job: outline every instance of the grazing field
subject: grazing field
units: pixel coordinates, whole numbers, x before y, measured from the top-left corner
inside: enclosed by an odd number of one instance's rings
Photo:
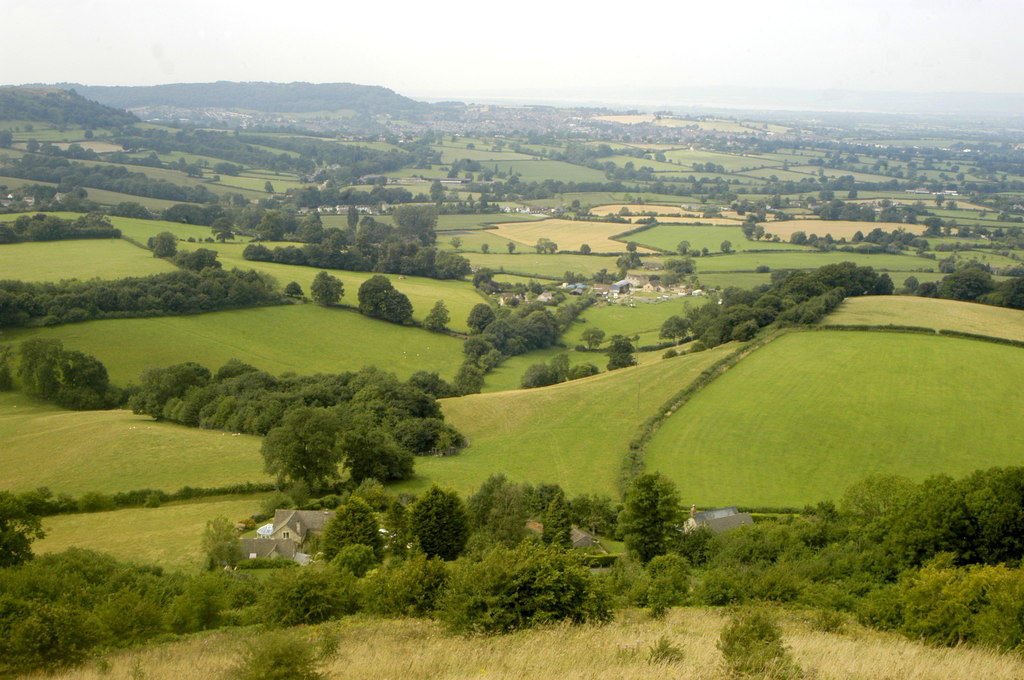
[[[815,234],[822,236],[829,234],[836,239],[845,238],[850,241],[858,231],[865,235],[877,228],[890,232],[902,229],[908,233],[921,234],[925,229],[924,225],[919,225],[899,223],[846,221],[810,219],[799,219],[777,222],[766,222],[761,224],[767,232],[778,236],[787,242],[794,232],[801,231],[808,235]]]
[[[612,240],[611,237],[629,229],[629,225],[612,222],[599,222],[550,219],[541,221],[526,223],[512,223],[498,224],[494,234],[533,249],[539,238],[547,238],[556,243],[559,250],[579,251],[581,244],[587,243],[594,253],[621,253],[626,251],[626,243],[622,241]],[[640,252],[652,252],[643,248]]]
[[[698,374],[730,349],[718,348],[705,352],[606,373],[545,388],[466,396],[442,401],[446,419],[466,435],[471,445],[456,457],[417,459],[416,480],[400,484],[398,488],[417,492],[433,481],[448,486],[464,494],[472,493],[490,474],[505,473],[512,481],[557,482],[570,494],[589,492],[617,495],[616,484],[622,456],[639,423],[653,414],[666,400],[693,380]]]
[[[560,279],[567,270],[592,276],[603,268],[613,273],[617,270],[615,257],[608,257],[567,254],[559,254],[551,255],[528,252],[521,245],[514,254],[496,253],[483,254],[469,253],[464,254],[474,266],[489,268],[496,272],[507,272],[525,276],[556,277]]]
[[[629,204],[618,203],[598,206],[591,208],[590,212],[596,216],[618,215],[624,207],[633,214],[650,213],[660,216],[691,217],[700,217],[701,213],[698,211],[689,210],[681,206],[643,204],[633,203]]]
[[[705,304],[708,299],[703,297],[674,297],[666,300],[648,301],[642,300],[637,296],[633,307],[621,304],[602,304],[589,307],[569,328],[563,338],[563,342],[570,347],[583,343],[582,336],[583,331],[589,328],[598,328],[606,332],[606,342],[614,335],[619,334],[631,337],[640,335],[639,345],[653,344],[659,342],[658,334],[665,319],[674,315],[685,315],[688,308]]]
[[[606,177],[603,171],[593,169],[561,161],[549,160],[532,160],[524,160],[484,162],[489,169],[497,168],[498,171],[515,173],[521,175],[522,180],[528,182],[535,181],[539,182],[548,179],[554,179],[566,182],[606,182]]]
[[[93,278],[112,279],[135,276],[144,276],[175,271],[175,267],[167,261],[153,257],[152,253],[121,239],[86,239],[45,242],[32,242],[0,245],[0,278],[28,281],[55,281],[74,278],[86,280]]]
[[[493,230],[479,229],[475,230],[439,232],[436,246],[441,249],[448,250],[455,250],[451,240],[457,237],[460,241],[458,251],[483,252],[482,247],[485,243],[489,251],[497,253],[507,252],[507,244],[511,241],[496,234]]]
[[[439,215],[435,231],[439,242],[443,240],[445,236],[444,232],[450,230],[462,230],[481,229],[498,223],[513,222],[523,222],[541,220],[542,216],[523,213],[510,212],[510,213],[480,214],[461,214]]]
[[[928,327],[938,330],[945,329],[1024,341],[1024,311],[952,300],[907,296],[865,296],[847,298],[838,309],[823,320],[823,324],[854,325],[904,325]]]
[[[143,370],[192,360],[214,370],[233,357],[274,374],[293,372],[301,375],[344,372],[374,365],[405,378],[417,370],[435,371],[451,380],[462,361],[462,341],[455,337],[371,319],[351,310],[323,308],[309,303],[220,312],[188,316],[101,320],[37,329],[15,329],[6,331],[6,340],[18,342],[31,337],[62,339],[65,347],[94,355],[107,366],[112,381],[122,386],[137,380]]]
[[[171,571],[197,572],[202,568],[204,559],[201,543],[204,529],[209,520],[223,516],[234,522],[242,520],[258,512],[266,495],[229,496],[168,504],[157,508],[136,508],[102,512],[44,517],[43,528],[47,535],[32,546],[36,554],[58,552],[74,547],[95,549],[127,561],[157,564]]]
[[[322,669],[325,677],[354,680],[459,678],[484,677],[495,680],[660,680],[667,677],[706,680],[728,680],[737,677],[729,672],[716,645],[730,617],[726,609],[672,607],[665,618],[656,621],[639,610],[617,610],[614,620],[606,624],[544,626],[503,636],[458,636],[446,634],[440,623],[429,619],[391,619],[357,616],[299,631],[305,637],[337,640],[339,651]],[[1024,661],[1015,653],[1000,653],[970,646],[940,648],[850,623],[840,633],[826,633],[816,629],[811,612],[778,611],[783,641],[806,676],[824,680],[883,678],[923,680],[982,678],[989,680],[1014,680],[1024,675]],[[141,668],[149,680],[177,680],[188,677],[218,678],[231,676],[254,633],[251,629],[216,631],[114,653],[100,662],[46,675],[24,676],[37,680],[96,680],[137,677]],[[649,652],[665,641],[681,653],[676,661],[650,661]]]
[[[758,266],[768,266],[772,269],[813,269],[829,264],[844,262],[853,262],[859,266],[872,266],[877,270],[901,272],[936,271],[938,267],[937,261],[910,255],[872,254],[863,254],[839,251],[819,252],[812,251],[808,252],[779,251],[762,253],[747,252],[696,259],[698,272],[754,271]]]
[[[75,497],[90,491],[109,493],[149,488],[172,492],[186,486],[211,488],[247,482],[273,481],[263,471],[259,437],[196,429],[160,422],[122,410],[69,412],[15,393],[0,393],[0,457],[4,470],[4,488],[18,492],[45,486],[55,493],[68,493]]]
[[[121,231],[123,235],[145,245],[149,238],[163,232],[169,232],[173,234],[179,239],[184,240],[191,238],[201,241],[212,236],[210,227],[177,222],[121,217],[110,217],[111,223]],[[200,243],[198,247],[215,247],[211,244],[204,245]]]
[[[987,342],[911,334],[833,331],[787,334],[747,357],[671,416],[654,436],[647,451],[647,470],[664,472],[679,484],[684,502],[705,505],[802,506],[822,500],[837,500],[849,484],[873,473],[899,474],[918,480],[939,473],[961,476],[981,467],[1024,464],[1024,451],[1020,447],[1019,412],[1024,396],[1024,350]]]
[[[746,239],[740,227],[730,221],[730,226],[704,226],[680,224],[661,224],[652,228],[631,235],[625,238],[646,246],[663,250],[676,251],[678,244],[682,241],[688,241],[691,249],[698,250],[705,248],[710,252],[719,252],[723,241],[729,240],[734,251],[760,250],[785,250],[812,251],[808,247],[769,241],[751,241]]]

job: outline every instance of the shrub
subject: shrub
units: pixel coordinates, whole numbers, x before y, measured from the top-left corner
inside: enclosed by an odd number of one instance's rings
[[[331,561],[333,565],[340,569],[350,571],[356,578],[361,578],[379,562],[371,547],[363,544],[349,544],[340,549]]]
[[[609,598],[602,592],[575,555],[569,552],[526,542],[512,549],[496,546],[485,553],[479,561],[461,560],[453,565],[448,589],[440,605],[439,617],[455,632],[505,632],[558,621],[577,623],[605,621],[610,618]]]
[[[322,655],[310,639],[292,631],[272,631],[248,641],[239,664],[230,671],[228,677],[232,680],[320,680],[325,677],[317,668],[320,662]]]
[[[315,568],[282,571],[270,581],[261,598],[260,605],[263,620],[268,623],[284,626],[319,623],[342,615],[355,613],[358,609],[356,578],[349,572]]]
[[[653,663],[668,664],[680,662],[684,656],[683,651],[678,647],[672,644],[666,636],[661,636],[655,644],[650,647],[648,655],[648,662]]]
[[[718,646],[723,655],[728,669],[737,675],[758,675],[773,678],[789,678],[796,677],[799,671],[791,659],[787,650],[782,641],[781,631],[772,617],[765,611],[758,609],[750,609],[737,612],[723,629],[720,635]]]
[[[184,591],[172,601],[168,615],[170,628],[177,633],[188,633],[215,628],[220,624],[222,610],[226,607],[225,586],[223,577],[217,573],[189,580]]]
[[[438,558],[431,558],[421,553],[410,559],[382,567],[366,577],[363,582],[363,591],[368,608],[374,613],[385,616],[427,616],[436,609],[437,602],[448,580],[448,569],[446,563]]]

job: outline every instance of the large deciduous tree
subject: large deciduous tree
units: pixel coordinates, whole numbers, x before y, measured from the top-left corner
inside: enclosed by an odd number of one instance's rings
[[[304,483],[310,491],[315,491],[338,477],[338,468],[342,455],[336,440],[342,428],[341,418],[333,411],[325,408],[298,407],[286,412],[281,425],[270,430],[261,447],[266,471],[283,479]]]
[[[344,294],[344,286],[341,280],[325,271],[321,271],[315,276],[310,289],[311,296],[315,303],[326,306],[335,305]]]
[[[641,562],[646,563],[656,556],[668,552],[678,535],[678,524],[681,519],[681,509],[678,493],[673,483],[659,473],[647,473],[634,479],[626,496],[624,509],[619,519],[619,526],[627,547]]]
[[[446,560],[452,560],[458,557],[465,547],[469,534],[468,515],[464,504],[456,492],[443,490],[434,484],[430,489],[413,504],[410,511],[410,530],[427,556],[436,556]]]
[[[400,324],[408,323],[412,318],[412,305],[408,298],[403,294],[395,289],[388,278],[382,275],[375,275],[361,285],[358,292],[359,311],[365,315]]]
[[[16,496],[6,491],[0,491],[0,568],[14,566],[28,561],[32,557],[31,542],[44,536],[40,518],[32,513],[26,503]]]

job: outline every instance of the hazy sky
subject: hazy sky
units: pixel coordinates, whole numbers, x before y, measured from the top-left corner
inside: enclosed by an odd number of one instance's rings
[[[92,85],[137,85],[218,80],[340,82],[381,85],[413,97],[463,97],[546,92],[566,97],[597,91],[713,85],[813,89],[1024,92],[1024,1],[1008,0],[683,0],[653,2],[556,0],[405,2],[292,2],[256,0],[153,3],[143,0],[39,0],[15,3],[3,10],[4,37],[0,44],[0,83],[77,82]]]

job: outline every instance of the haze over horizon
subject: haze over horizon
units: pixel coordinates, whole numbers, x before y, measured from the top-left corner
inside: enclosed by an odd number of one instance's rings
[[[1003,0],[866,0],[857,3],[784,0],[773,3],[740,0],[713,6],[658,1],[633,8],[613,7],[612,11],[528,0],[509,6],[483,8],[466,0],[453,0],[440,8],[417,4],[385,14],[369,6],[315,4],[293,12],[282,12],[280,4],[257,0],[243,6],[183,0],[170,11],[128,0],[61,2],[17,5],[6,10],[8,26],[40,26],[40,31],[10,31],[1,46],[5,84],[76,82],[88,85],[144,85],[211,81],[344,82],[384,86],[412,98],[470,100],[474,98],[543,98],[607,100],[621,92],[623,105],[644,96],[659,104],[657,94],[685,88],[737,88],[751,90],[1024,94],[1024,44],[1015,33],[1024,22],[1024,4]]]

